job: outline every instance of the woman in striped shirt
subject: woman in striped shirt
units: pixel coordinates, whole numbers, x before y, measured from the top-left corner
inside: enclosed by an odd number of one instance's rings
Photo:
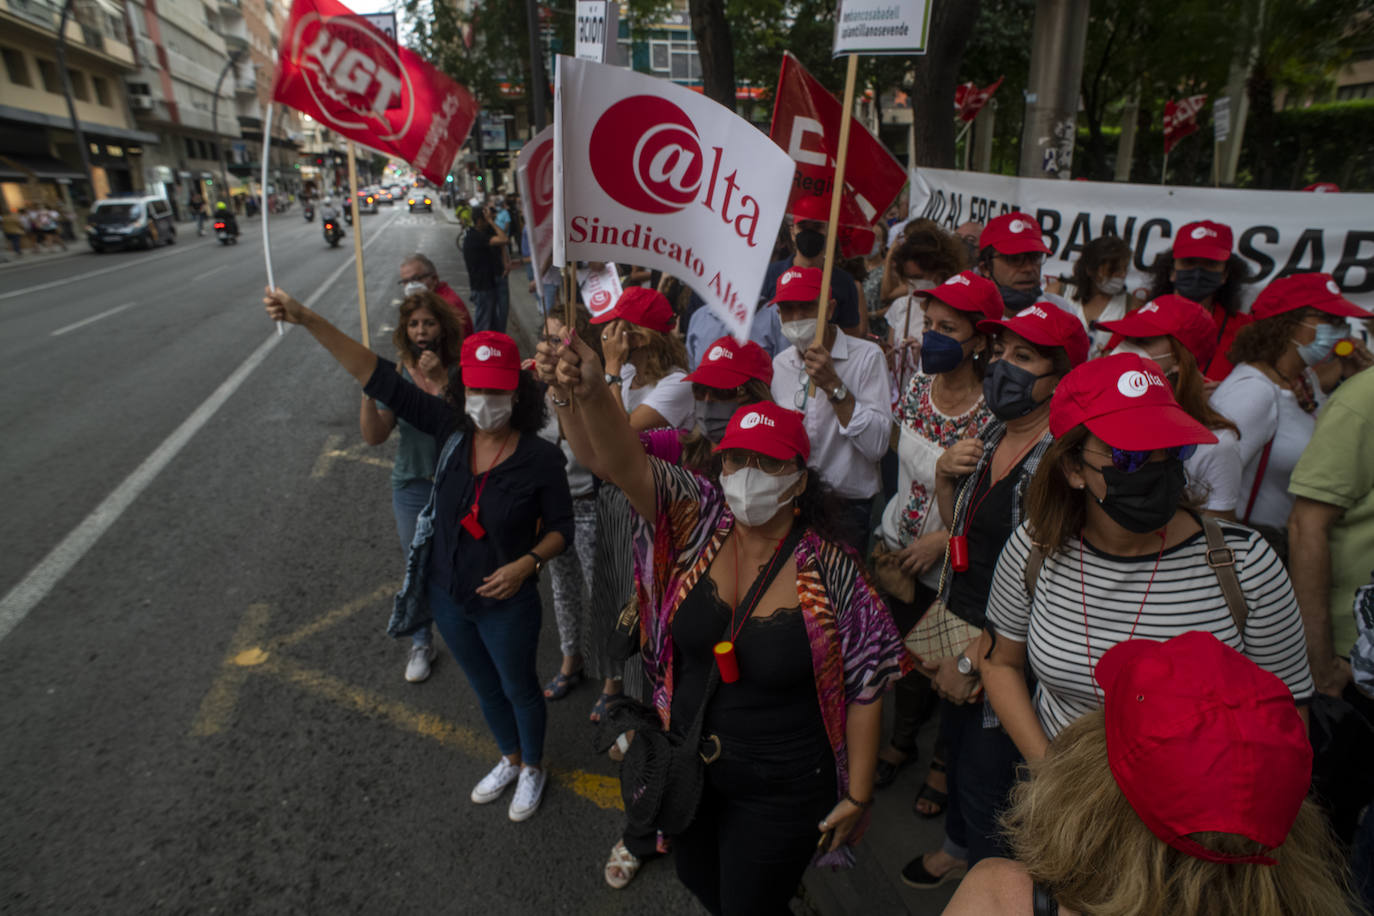
[[[1286,571],[1260,535],[1242,526],[1206,519],[1224,544],[1211,545],[1201,517],[1188,505],[1182,462],[1195,444],[1215,441],[1214,435],[1179,407],[1157,365],[1134,354],[1117,354],[1090,362],[1069,374],[1056,390],[1049,419],[1056,442],[1046,455],[1027,495],[1027,521],[1012,534],[998,562],[986,610],[994,646],[981,667],[988,698],[1020,752],[1030,761],[1043,757],[1050,740],[1076,718],[1102,705],[1092,674],[1100,657],[1115,644],[1133,638],[1164,640],[1191,630],[1208,631],[1284,681],[1301,704],[1313,691],[1298,607]],[[1233,574],[1241,593],[1228,603],[1224,588]],[[1027,663],[1039,681],[1032,699],[1025,682]],[[1242,626],[1231,605],[1244,601]]]

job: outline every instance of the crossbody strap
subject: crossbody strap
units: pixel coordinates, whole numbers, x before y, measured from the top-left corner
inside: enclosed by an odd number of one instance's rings
[[[1234,551],[1226,543],[1219,524],[1213,517],[1201,514],[1198,518],[1202,526],[1207,542],[1206,562],[1217,578],[1227,605],[1238,632],[1243,636],[1248,615],[1248,608],[1236,573]]]
[[[1262,451],[1244,512],[1243,521],[1248,523],[1267,469],[1274,441],[1272,437],[1264,446]]]

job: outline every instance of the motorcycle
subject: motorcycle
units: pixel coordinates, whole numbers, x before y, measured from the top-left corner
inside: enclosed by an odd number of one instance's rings
[[[223,245],[236,244],[238,236],[238,228],[236,222],[232,222],[222,218],[217,218],[213,225],[216,238]]]
[[[331,248],[337,246],[344,236],[344,232],[333,219],[325,219],[323,226],[324,238]]]
[[[350,225],[354,224],[353,223],[352,207],[346,206],[342,208],[345,220]]]
[[[303,208],[303,213],[305,221],[309,222],[313,222],[315,213],[313,205],[306,203]]]

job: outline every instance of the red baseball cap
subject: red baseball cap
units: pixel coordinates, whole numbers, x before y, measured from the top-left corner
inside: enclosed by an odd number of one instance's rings
[[[724,435],[714,451],[729,449],[740,449],[752,451],[771,457],[784,460],[800,457],[804,463],[810,457],[810,444],[801,413],[783,407],[772,402],[761,402],[740,407],[731,418]]]
[[[685,377],[685,381],[722,389],[733,389],[752,379],[756,379],[766,384],[771,384],[773,369],[771,358],[763,348],[750,340],[741,345],[731,336],[727,335],[714,342],[706,352],[697,368]]]
[[[1374,317],[1372,313],[1352,303],[1343,297],[1339,286],[1328,273],[1298,273],[1277,279],[1269,283],[1253,303],[1251,312],[1256,321],[1305,307],[1312,307],[1332,315],[1365,319]]]
[[[775,294],[768,304],[780,302],[818,302],[823,274],[822,268],[808,267],[790,267],[781,274],[776,281]]]
[[[1129,450],[1151,450],[1191,444],[1216,443],[1217,437],[1179,406],[1168,382],[1153,361],[1132,353],[1116,353],[1087,362],[1069,372],[1056,386],[1050,407],[1050,431],[1057,439],[1080,424],[1112,447]]]
[[[990,247],[1003,254],[1014,254],[1028,252],[1039,252],[1048,255],[1051,251],[1044,241],[1040,227],[1035,218],[1023,212],[1015,211],[991,219],[979,235],[979,249]]]
[[[515,341],[506,334],[492,331],[481,331],[464,338],[460,359],[461,379],[466,388],[490,388],[504,390],[513,390],[517,388],[520,369],[520,357]]]
[[[1218,336],[1217,328],[1208,311],[1191,300],[1176,294],[1166,294],[1155,299],[1120,319],[1097,323],[1096,327],[1129,338],[1167,336],[1178,340],[1194,357],[1199,366],[1206,365],[1216,351]]]
[[[1207,220],[1184,224],[1176,233],[1172,245],[1172,254],[1174,258],[1198,258],[1216,261],[1227,261],[1232,253],[1233,237],[1231,228],[1227,225]]]
[[[1087,361],[1090,342],[1081,320],[1047,301],[1040,301],[1022,310],[1010,319],[999,318],[980,321],[976,327],[985,333],[993,334],[1004,328],[1039,346],[1064,348],[1073,367]]]
[[[633,286],[625,289],[612,308],[591,319],[591,324],[602,324],[621,318],[632,324],[662,333],[668,333],[674,325],[675,317],[668,300],[660,293],[650,288]]]
[[[1210,850],[1189,837],[1193,833],[1216,832],[1242,835],[1271,850],[1284,843],[1310,787],[1313,754],[1306,729],[1287,684],[1208,633],[1192,630],[1165,642],[1137,639],[1116,644],[1100,658],[1094,673],[1104,692],[1107,757],[1114,779],[1138,816],[1161,841],[1189,855],[1212,862],[1276,864],[1265,855],[1234,856]]]
[[[959,311],[973,313],[978,316],[973,319],[976,323],[981,320],[993,320],[1001,318],[1004,312],[1004,304],[995,283],[972,270],[967,270],[949,278],[943,283],[931,289],[918,291],[916,295],[933,298]]]
[[[829,219],[830,199],[829,195],[821,195],[807,194],[799,197],[792,203],[791,214],[795,221],[813,221],[827,223]]]

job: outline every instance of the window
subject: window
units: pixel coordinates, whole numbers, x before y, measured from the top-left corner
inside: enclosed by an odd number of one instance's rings
[[[186,154],[187,158],[198,158],[194,140],[188,137],[184,139]]]
[[[91,79],[97,103],[103,107],[110,107],[111,105],[108,81],[104,77],[95,76]]]
[[[670,61],[669,46],[667,42],[653,41],[650,46],[650,69],[659,72],[668,72],[670,68]]]
[[[1338,88],[1336,95],[1337,101],[1344,101],[1369,98],[1374,98],[1374,83],[1364,83],[1362,84],[1347,85]]]
[[[44,88],[47,92],[61,94],[63,90],[56,66],[52,61],[39,58],[37,61]]]
[[[31,86],[32,84],[24,55],[16,49],[6,47],[0,49],[3,54],[4,62],[9,82],[19,86]]]
[[[132,82],[127,84],[130,95],[151,95],[149,83]]]
[[[75,99],[85,102],[90,100],[90,94],[88,88],[85,74],[81,71],[73,70],[68,67],[68,73],[71,83],[72,93]]]
[[[678,80],[700,81],[701,77],[700,62],[695,50],[675,45],[672,50],[672,56],[671,79]]]

